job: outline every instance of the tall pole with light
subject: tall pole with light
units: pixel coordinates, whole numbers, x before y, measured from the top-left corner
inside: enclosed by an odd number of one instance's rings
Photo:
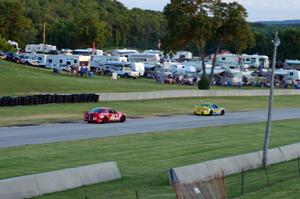
[[[266,127],[265,138],[263,152],[262,166],[266,168],[268,164],[268,155],[270,136],[270,132],[272,119],[272,115],[273,97],[274,89],[275,73],[275,69],[277,54],[277,49],[280,44],[280,40],[278,36],[278,31],[276,31],[275,38],[273,41],[274,47],[273,59],[272,66],[271,84],[270,87],[269,104],[268,113],[268,117]]]

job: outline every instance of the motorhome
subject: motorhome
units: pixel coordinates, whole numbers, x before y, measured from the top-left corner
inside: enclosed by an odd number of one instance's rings
[[[292,69],[290,70],[282,69],[279,69],[275,70],[275,76],[282,81],[285,85],[289,85],[296,84],[294,83],[300,81],[300,71]]]
[[[179,74],[192,73],[196,73],[196,68],[193,66],[188,66],[180,64],[174,64],[170,66],[169,70],[174,74],[181,75]]]
[[[239,68],[237,67],[246,68],[269,68],[269,58],[268,56],[260,55],[250,55],[244,54],[240,55],[234,54],[227,53],[229,54],[221,54],[217,55],[216,60],[216,65],[228,68]]]
[[[94,55],[92,56],[91,57],[91,67],[94,68],[98,68],[105,64],[108,64],[112,62],[126,62],[128,61],[126,57],[113,56],[101,55]]]
[[[27,46],[26,44],[25,51],[27,53],[34,53],[41,52],[48,53],[52,51],[56,51],[57,50],[56,46],[51,45],[37,44],[28,44]]]
[[[146,50],[144,51],[143,52],[143,53],[152,54],[158,54],[161,60],[164,56],[164,53],[162,51],[158,50]]]
[[[300,72],[300,60],[286,60],[284,64],[284,69],[290,69],[299,70]]]
[[[129,54],[136,53],[140,53],[136,50],[130,49],[117,49],[112,51],[112,56],[115,56],[128,57]]]
[[[185,51],[180,51],[176,52],[176,53],[172,59],[174,60],[183,61],[187,61],[192,60],[193,56],[191,52]]]
[[[153,53],[133,53],[128,55],[128,61],[131,62],[136,62],[151,63],[155,63],[160,62],[160,58],[159,54]]]
[[[77,49],[73,50],[73,55],[81,55],[86,56],[99,55],[103,55],[103,51],[98,49],[86,48],[88,49]]]
[[[60,54],[62,55],[48,55],[46,61],[46,68],[53,68],[66,69],[69,67],[74,66],[83,67],[85,66],[89,68],[90,66],[90,56],[74,55],[66,55]]]
[[[46,62],[47,58],[48,55],[43,54],[29,53],[23,53],[19,55],[21,56],[25,59],[29,59],[34,60],[38,62],[39,66],[46,66]]]

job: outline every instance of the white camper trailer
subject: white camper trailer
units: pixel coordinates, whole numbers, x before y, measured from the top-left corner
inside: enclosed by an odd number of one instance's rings
[[[46,65],[47,55],[43,54],[29,53],[23,53],[20,55],[26,59],[29,59],[34,60],[38,62],[39,66],[44,66]]]
[[[164,53],[162,51],[158,50],[146,50],[142,53],[151,54],[158,54],[161,59],[164,57]]]
[[[300,60],[286,60],[284,64],[284,68],[287,69],[292,69],[299,70],[300,72]]]
[[[112,55],[115,56],[128,57],[129,54],[136,53],[140,53],[136,50],[130,49],[117,49],[112,51]]]
[[[81,55],[86,56],[99,55],[103,55],[103,51],[101,50],[89,48],[85,49],[77,49],[73,50],[73,55]]]
[[[90,56],[72,55],[66,55],[60,54],[62,55],[48,55],[47,57],[46,64],[46,68],[53,68],[66,69],[71,66],[77,66],[81,67],[85,66],[89,68],[90,66]]]
[[[127,62],[127,58],[125,57],[114,56],[98,55],[93,55],[91,58],[91,67],[96,68],[98,68],[105,64],[108,64],[112,62]]]
[[[187,61],[192,60],[193,56],[191,52],[185,51],[178,51],[173,58],[173,60]]]
[[[269,58],[268,56],[258,55],[249,55],[245,54],[241,55],[233,54],[218,54],[216,58],[216,65],[219,66],[227,68],[236,68],[240,67],[245,68],[250,68],[248,67],[257,68],[261,67],[264,68],[269,68]]]
[[[34,53],[41,52],[48,53],[52,51],[56,51],[57,50],[56,46],[51,45],[37,44],[28,44],[27,46],[26,44],[25,51],[27,53]]]
[[[159,54],[153,53],[133,53],[128,55],[128,61],[131,62],[135,62],[152,63],[156,63],[160,61],[160,57]]]
[[[282,79],[283,83],[286,85],[291,85],[296,83],[294,82],[299,82],[300,80],[300,71],[292,69],[290,70],[282,69],[278,69],[276,70],[275,71],[275,76],[276,74],[277,78]]]
[[[193,66],[184,65],[180,64],[172,64],[171,66],[170,64],[169,70],[174,74],[181,75],[179,74],[192,73],[196,73],[196,68]]]

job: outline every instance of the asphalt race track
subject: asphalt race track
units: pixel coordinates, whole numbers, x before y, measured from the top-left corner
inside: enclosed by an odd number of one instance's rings
[[[72,123],[64,124],[53,124],[37,126],[15,127],[8,127],[0,128],[0,148],[19,146],[31,144],[36,144],[49,143],[63,141],[87,139],[112,136],[116,136],[164,131],[193,128],[198,128],[212,126],[218,126],[238,124],[253,123],[266,121],[267,115],[267,111],[253,111],[249,112],[242,112],[228,113],[224,116],[203,117],[191,115],[183,115],[177,116],[134,119],[129,119],[124,123],[100,124]],[[273,110],[273,120],[298,119],[300,118],[300,109],[282,109],[282,110]]]

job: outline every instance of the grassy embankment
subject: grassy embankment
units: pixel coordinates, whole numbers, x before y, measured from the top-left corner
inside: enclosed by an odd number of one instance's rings
[[[220,127],[212,127],[197,129],[184,130],[172,132],[145,134],[146,135],[135,135],[78,141],[19,147],[14,148],[0,149],[0,179],[23,175],[96,163],[113,160],[117,161],[120,169],[123,175],[123,179],[113,182],[84,187],[77,189],[45,196],[39,198],[48,199],[82,199],[86,193],[92,199],[105,199],[109,198],[116,199],[121,199],[134,198],[134,190],[138,190],[142,198],[169,199],[174,198],[174,193],[168,182],[167,172],[169,168],[191,164],[213,159],[235,155],[259,150],[262,148],[265,128],[265,123],[258,123],[254,125],[236,125]],[[287,120],[273,122],[271,138],[271,147],[275,147],[300,141],[299,132],[300,125],[299,120]],[[266,185],[264,174],[260,172],[253,172],[253,179],[250,178],[250,174],[246,174],[246,192],[255,191],[264,187]],[[229,192],[229,196],[239,196],[240,186],[240,176],[236,175],[227,179]],[[269,172],[271,181],[278,175],[285,176],[286,172],[294,170],[295,176],[297,172],[297,163],[292,162],[290,166],[286,166],[282,169],[271,168]],[[281,198],[288,198],[295,193],[290,193]],[[300,194],[299,189],[295,191]]]
[[[50,70],[17,64],[0,60],[0,96],[9,95],[7,96],[29,95],[41,93],[72,93],[117,92],[151,91],[164,90],[196,89],[196,86],[169,85],[157,84],[154,80],[141,78],[139,79],[123,79],[123,78],[113,81],[109,77],[103,76],[95,76],[92,78],[80,77],[73,75],[68,75],[67,73],[63,73],[56,75]]]
[[[110,77],[96,75],[92,78],[80,77],[62,72],[63,73],[57,75],[53,74],[51,70],[22,65],[0,60],[0,96],[9,96],[30,95],[44,93],[89,93],[112,92],[140,92],[149,91],[172,90],[176,90],[197,89],[197,86],[180,85],[160,84],[156,83],[155,80],[142,78],[136,79],[125,79],[123,78],[111,81]],[[216,86],[211,89],[234,89],[230,87],[220,87]],[[259,89],[255,88],[247,87],[246,89]]]

